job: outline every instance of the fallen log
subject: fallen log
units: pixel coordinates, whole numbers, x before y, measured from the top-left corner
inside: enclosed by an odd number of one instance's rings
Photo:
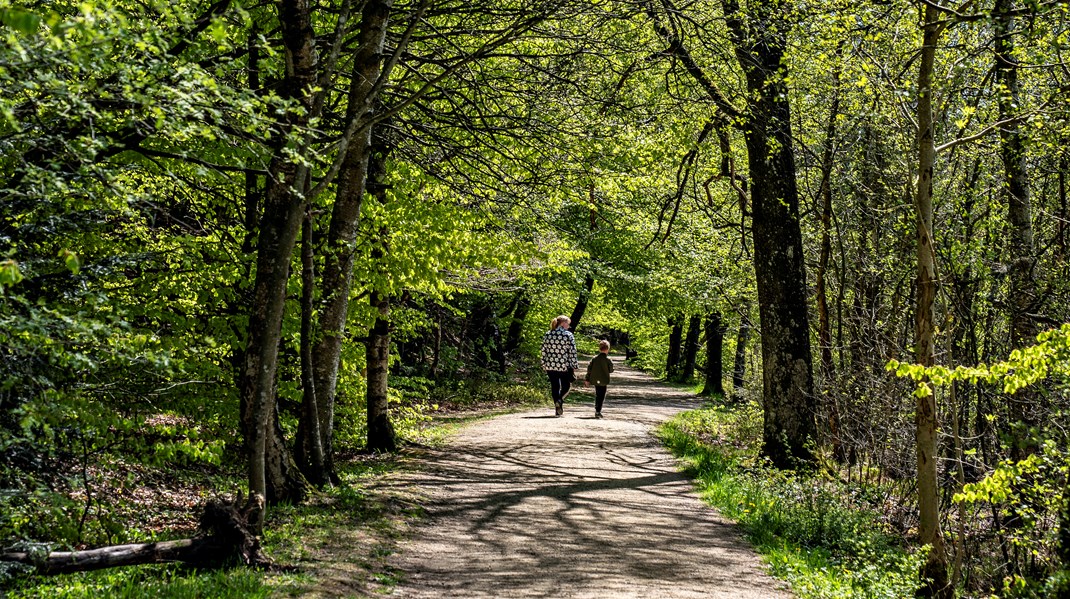
[[[182,562],[203,566],[223,563],[230,551],[215,539],[210,538],[194,538],[160,542],[119,545],[79,551],[61,552],[51,552],[46,555],[29,552],[12,552],[0,554],[0,560],[17,562],[34,566],[38,574],[58,574],[140,564]]]
[[[202,568],[215,568],[241,564],[254,567],[269,568],[274,566],[262,553],[258,538],[248,530],[249,515],[262,507],[250,502],[239,508],[242,500],[240,496],[235,501],[213,500],[206,505],[200,521],[201,535],[193,538],[168,541],[119,545],[79,551],[61,552],[12,552],[0,553],[0,561],[16,562],[33,566],[38,574],[50,575],[142,564],[179,562]]]

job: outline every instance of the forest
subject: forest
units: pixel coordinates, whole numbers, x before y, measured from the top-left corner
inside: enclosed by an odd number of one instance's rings
[[[113,0],[0,0],[0,492],[0,591],[32,593],[48,553],[190,537],[206,501],[244,519],[253,540],[270,538],[281,513],[348,487],[355,465],[428,442],[427,426],[445,411],[548,403],[538,344],[555,315],[568,314],[582,350],[605,337],[638,368],[695,390],[746,418],[755,451],[749,469],[833,492],[850,509],[868,513],[909,559],[907,587],[926,597],[1070,597],[1070,55],[1070,4],[1059,0],[471,0]],[[859,589],[801,596],[892,596]],[[247,546],[237,558],[252,566],[268,558]]]

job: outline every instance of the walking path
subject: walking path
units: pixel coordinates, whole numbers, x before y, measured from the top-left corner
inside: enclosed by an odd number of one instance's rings
[[[534,597],[789,598],[781,583],[764,573],[760,560],[731,524],[702,503],[653,434],[654,426],[680,411],[698,407],[700,400],[660,384],[618,362],[602,420],[593,419],[593,394],[576,387],[566,406],[563,418],[554,418],[552,408],[497,417],[468,427],[443,448],[429,453],[425,468],[401,481],[425,495],[429,519],[418,527],[391,560],[402,576],[394,595],[405,597]]]

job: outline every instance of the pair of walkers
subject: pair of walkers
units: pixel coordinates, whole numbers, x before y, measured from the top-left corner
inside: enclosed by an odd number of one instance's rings
[[[571,390],[571,385],[575,380],[575,371],[579,367],[574,336],[569,330],[570,318],[563,315],[554,319],[549,330],[544,336],[541,348],[542,366],[548,377],[551,389],[551,394],[555,407],[555,416],[563,416],[563,402]],[[602,418],[602,410],[613,365],[608,356],[610,345],[608,341],[602,339],[599,343],[600,353],[589,363],[585,377],[585,387],[594,384],[596,393],[595,418]]]

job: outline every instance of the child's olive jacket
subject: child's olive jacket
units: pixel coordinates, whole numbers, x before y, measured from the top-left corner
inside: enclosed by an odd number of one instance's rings
[[[610,375],[614,370],[613,364],[607,354],[600,353],[592,359],[588,365],[585,380],[590,383],[597,386],[605,386],[609,384],[610,380]]]

